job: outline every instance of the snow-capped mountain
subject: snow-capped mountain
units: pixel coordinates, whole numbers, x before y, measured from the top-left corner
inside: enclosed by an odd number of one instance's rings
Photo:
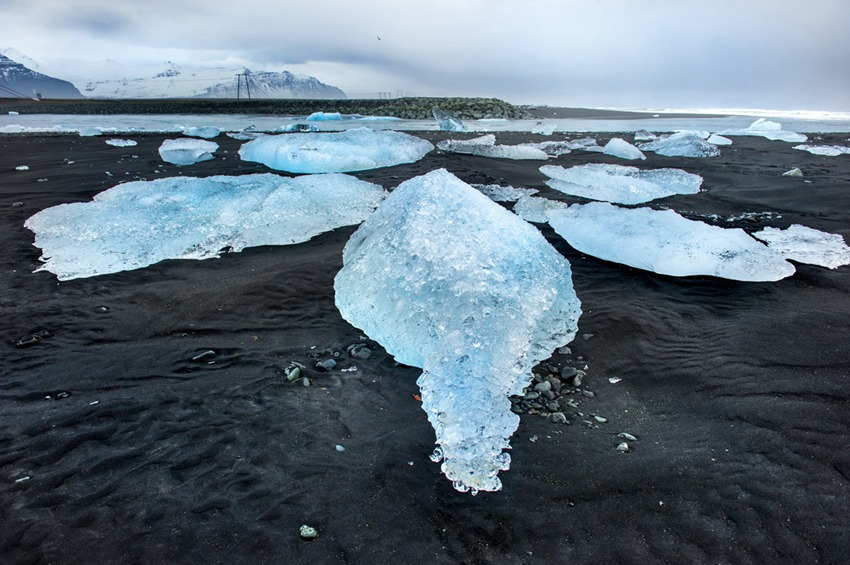
[[[48,99],[79,99],[84,97],[79,90],[70,82],[52,77],[33,70],[19,63],[4,55],[0,54],[0,98],[33,98],[42,97]]]
[[[94,98],[120,98],[124,99],[139,98],[151,99],[162,98],[232,98],[277,99],[306,98],[311,99],[329,99],[346,98],[345,93],[339,88],[322,83],[314,77],[294,74],[287,71],[278,72],[254,71],[243,67],[202,69],[182,69],[168,62],[164,71],[147,78],[128,78],[117,80],[93,81],[86,84],[83,90],[84,96]]]

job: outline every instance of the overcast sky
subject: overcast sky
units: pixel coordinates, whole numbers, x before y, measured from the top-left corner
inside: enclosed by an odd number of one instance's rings
[[[671,108],[742,108],[850,110],[850,0],[229,0],[0,0],[0,47],[11,47],[46,65],[59,79],[102,78],[106,58],[146,72],[167,60],[193,66],[245,65],[253,70],[289,70],[310,75],[343,89],[351,97],[376,97],[379,91],[428,96],[494,96],[516,103],[534,103],[592,107]]]

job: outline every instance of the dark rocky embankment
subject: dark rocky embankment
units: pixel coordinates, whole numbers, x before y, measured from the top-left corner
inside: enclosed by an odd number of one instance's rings
[[[461,119],[504,118],[514,119],[535,117],[526,110],[495,98],[410,98],[391,99],[351,99],[329,100],[290,99],[272,100],[171,99],[141,100],[0,100],[0,109],[4,112],[14,111],[23,114],[243,114],[306,115],[316,111],[337,112],[345,114],[382,115],[408,119],[430,119],[432,107],[437,106]]]

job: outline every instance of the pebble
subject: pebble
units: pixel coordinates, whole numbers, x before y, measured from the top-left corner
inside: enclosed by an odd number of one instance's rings
[[[24,203],[19,201],[18,202],[14,202],[12,205],[12,207],[23,207],[24,205]]]
[[[550,401],[555,400],[556,396],[554,392],[548,389],[546,390],[541,391],[540,395],[544,398]]]
[[[565,415],[561,412],[555,412],[550,415],[550,421],[554,423],[562,423],[566,424],[568,421]]]
[[[561,369],[560,374],[562,380],[569,380],[576,376],[578,371],[576,368],[567,366]]]
[[[534,390],[538,392],[547,392],[551,391],[552,386],[550,382],[548,380],[544,381],[539,383],[540,384],[535,385]]]
[[[581,393],[584,397],[589,398],[591,399],[595,397],[595,395],[592,391],[586,390],[582,390]]]
[[[564,346],[557,349],[557,353],[563,355],[571,355],[571,353],[572,353],[570,348],[566,346]]]
[[[308,540],[312,540],[317,538],[319,534],[317,529],[306,524],[301,526],[299,532],[302,539]]]
[[[370,349],[364,345],[352,348],[349,352],[349,354],[352,358],[365,360],[369,358],[371,354],[371,349]]]
[[[335,360],[331,358],[332,359],[327,359],[316,363],[316,369],[323,371],[328,371],[334,368],[337,364]]]
[[[605,418],[601,416],[593,415],[594,420],[595,420],[600,423],[606,423],[608,422],[607,418]]]
[[[560,408],[560,407],[557,402],[553,401],[551,401],[546,404],[546,409],[553,413],[558,412],[559,412]]]

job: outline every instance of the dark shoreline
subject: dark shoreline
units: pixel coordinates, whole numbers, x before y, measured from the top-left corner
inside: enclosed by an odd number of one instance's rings
[[[238,158],[239,142],[221,134],[215,159],[187,167],[164,164],[156,154],[160,143],[176,134],[121,134],[140,142],[135,148],[110,147],[101,136],[0,134],[0,310],[0,524],[0,562],[14,564],[69,563],[592,563],[843,563],[850,552],[846,523],[850,494],[850,266],[832,270],[798,264],[798,274],[777,283],[740,283],[705,277],[669,278],[581,256],[547,227],[540,231],[572,264],[574,283],[584,311],[570,356],[554,355],[551,364],[587,363],[586,385],[596,397],[582,400],[567,426],[526,414],[512,440],[512,468],[501,474],[504,490],[472,496],[455,492],[429,458],[435,436],[416,398],[419,370],[397,365],[377,343],[367,361],[345,357],[346,346],[361,341],[360,332],[342,319],[334,306],[333,279],[354,226],[335,230],[296,246],[258,247],[206,261],[166,261],[144,269],[65,282],[37,269],[39,252],[23,222],[41,208],[86,200],[124,180],[270,172]],[[711,160],[648,156],[639,168],[677,167],[704,176],[703,192],[657,202],[688,215],[720,214],[720,224],[748,230],[799,223],[850,238],[850,156],[822,157],[791,149],[790,143],[741,137]],[[406,179],[443,167],[467,182],[538,188],[545,197],[570,200],[547,187],[536,163],[434,152],[417,163],[357,173],[358,177],[391,189]],[[594,162],[635,164],[597,153],[574,152],[549,162],[566,166]],[[342,352],[340,367],[358,371],[315,371],[316,354],[328,348]],[[293,361],[307,365],[314,386],[287,383],[283,370]],[[539,142],[544,136],[515,132],[495,134],[499,143]],[[28,348],[15,348],[14,341],[45,328],[52,335]],[[616,452],[620,431],[636,435],[630,454]],[[298,537],[302,523],[318,528],[319,538],[309,543]],[[772,212],[774,217],[724,221],[743,212]],[[435,141],[457,134],[423,131],[417,135]],[[581,422],[593,413],[608,420],[593,428]],[[805,172],[802,178],[780,176],[795,165]],[[844,144],[844,133],[817,142]],[[601,143],[617,134],[593,134]]]

